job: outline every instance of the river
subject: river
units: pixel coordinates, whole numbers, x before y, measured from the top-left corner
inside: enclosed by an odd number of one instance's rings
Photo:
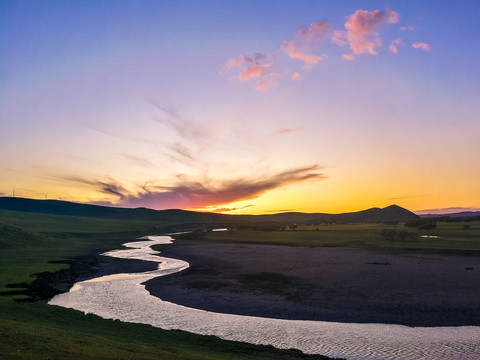
[[[149,294],[143,283],[155,277],[171,274],[188,268],[189,264],[185,261],[157,256],[159,252],[151,249],[151,245],[172,243],[171,236],[150,236],[137,241],[124,244],[126,249],[111,251],[102,255],[111,257],[151,261],[159,263],[158,269],[141,273],[129,273],[109,275],[75,283],[69,292],[55,296],[48,304],[71,308],[110,319],[117,319],[127,322],[148,324],[164,329],[177,329],[203,335],[214,335],[224,339],[274,346],[280,348],[295,348],[307,353],[324,355],[349,359],[403,359],[407,360],[428,359],[480,359],[480,326],[444,327],[408,327],[400,325],[382,324],[364,324],[295,320],[285,320],[215,313],[186,307],[164,301]]]

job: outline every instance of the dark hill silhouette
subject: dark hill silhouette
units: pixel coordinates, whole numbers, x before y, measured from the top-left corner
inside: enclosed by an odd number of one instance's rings
[[[293,223],[368,222],[401,221],[418,219],[419,217],[410,211],[393,204],[385,208],[373,208],[356,212],[336,214],[291,212],[265,215],[231,215],[173,209],[169,210],[155,210],[144,208],[129,208],[111,207],[78,203],[56,200],[41,200],[22,198],[0,197],[0,209],[4,210],[74,216],[115,219],[136,220],[149,220],[173,223],[193,223],[214,224],[244,222],[278,222]]]
[[[338,223],[359,222],[373,222],[396,221],[404,221],[418,219],[418,216],[412,212],[396,205],[392,205],[385,208],[373,208],[361,211],[355,212],[337,214],[315,213],[301,213],[295,212],[266,215],[257,215],[258,218],[268,219],[272,221],[306,223],[325,223],[334,222]]]
[[[113,219],[136,220],[160,220],[185,222],[196,221],[207,222],[213,220],[221,220],[223,214],[204,213],[175,209],[159,211],[145,208],[129,208],[111,207],[79,203],[57,200],[40,200],[24,198],[0,197],[0,209],[27,212],[86,217]]]

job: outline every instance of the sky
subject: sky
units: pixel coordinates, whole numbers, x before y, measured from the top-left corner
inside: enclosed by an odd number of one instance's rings
[[[261,214],[290,211],[340,213],[396,204],[413,211],[441,212],[445,209],[480,210],[480,21],[480,1],[467,1],[241,1],[44,1],[0,0],[0,196],[56,199],[123,207],[176,208],[237,214]]]

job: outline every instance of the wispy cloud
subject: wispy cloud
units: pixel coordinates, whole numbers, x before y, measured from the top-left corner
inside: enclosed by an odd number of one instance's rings
[[[319,44],[328,38],[332,30],[328,24],[324,21],[320,21],[307,26],[301,26],[294,34],[297,40],[284,41],[280,48],[281,51],[291,58],[300,60],[307,64],[308,68],[316,64],[324,58],[317,55],[309,54],[306,52],[312,50],[319,46]]]
[[[414,43],[413,42],[412,47],[416,49],[420,49],[426,51],[431,51],[431,48],[429,44],[427,43]]]
[[[266,74],[262,78],[257,81],[256,86],[256,90],[259,91],[265,92],[269,90],[271,88],[276,86],[277,84],[277,80],[280,76],[280,73],[271,72]]]
[[[295,211],[295,209],[275,209],[277,210],[271,210],[265,211],[262,213],[282,213]]]
[[[395,54],[399,53],[398,52],[398,46],[403,44],[401,43],[403,43],[401,38],[397,38],[397,39],[392,40],[390,45],[389,47],[389,51]]]
[[[209,206],[203,209],[198,209],[201,211],[207,211],[219,213],[233,212],[246,209],[247,208],[253,207],[253,205],[251,204],[240,207],[221,207]]]
[[[303,61],[308,64],[317,64],[322,58],[322,57],[314,55],[302,53],[298,48],[296,42],[293,40],[289,41],[285,41],[280,47],[281,50],[291,58],[296,59]]]
[[[118,206],[133,207],[147,207],[155,209],[169,209],[173,208],[190,209],[199,209],[211,206],[219,206],[237,201],[253,199],[268,191],[296,183],[321,180],[326,177],[320,172],[321,168],[317,164],[288,170],[247,179],[239,178],[222,181],[215,181],[206,178],[202,182],[189,180],[183,176],[179,176],[177,184],[170,186],[146,185],[138,188],[136,192],[130,191],[123,185],[110,178],[104,181],[93,180],[76,176],[63,176],[58,178],[64,181],[78,182],[92,187],[106,195],[114,196],[118,199],[110,203]],[[109,202],[102,202],[103,205]]]
[[[157,108],[160,112],[158,116],[154,117],[154,121],[164,124],[172,128],[183,139],[187,139],[196,143],[203,143],[210,138],[209,133],[204,127],[200,126],[196,123],[187,119],[179,114],[178,111],[169,108],[162,105],[157,102],[148,101]]]
[[[403,31],[412,31],[416,28],[415,27],[411,25],[406,25],[408,26],[404,26],[400,27],[400,30]]]
[[[132,163],[139,166],[144,167],[148,167],[152,168],[153,167],[157,167],[156,165],[146,159],[130,154],[124,153],[125,154],[121,154],[121,155]]]
[[[388,198],[389,200],[393,200],[408,199],[423,197],[426,197],[430,195],[426,194],[423,194],[421,195],[413,195],[401,196]]]
[[[251,59],[243,55],[242,55],[237,56],[237,57],[229,59],[225,65],[223,66],[227,69],[239,66],[246,62],[248,62],[247,63],[252,61]]]
[[[309,26],[301,26],[295,33],[296,37],[303,42],[306,42],[316,44],[326,39],[331,28],[327,23],[323,21],[318,22],[314,23]]]
[[[275,79],[281,75],[271,70],[274,64],[270,59],[275,55],[273,54],[266,55],[259,53],[252,57],[248,57],[244,55],[240,55],[234,58],[229,59],[222,69],[222,74],[232,68],[241,67],[242,69],[240,73],[236,79],[239,81],[244,81],[257,78],[256,89],[260,91],[265,91],[275,85]]]
[[[273,132],[273,135],[280,135],[297,132],[305,130],[302,128],[281,128],[283,129],[279,129]]]
[[[315,181],[323,179],[324,175],[319,172],[319,165],[305,167],[292,169],[281,172],[250,179],[236,179],[224,181],[216,186],[209,185],[213,182],[207,180],[204,182],[184,181],[176,185],[172,186],[153,187],[148,191],[144,193],[123,197],[121,202],[122,206],[132,207],[143,206],[159,209],[177,208],[190,209],[197,209],[217,205],[227,204],[235,201],[246,200],[255,198],[268,191],[294,183],[304,182],[308,180]]]
[[[149,144],[153,144],[154,142],[150,139],[144,137],[140,137],[136,136],[133,134],[129,134],[123,133],[117,130],[106,130],[99,127],[88,124],[80,123],[83,127],[84,126],[89,129],[102,134],[112,137],[124,140],[139,142]]]
[[[304,77],[303,75],[297,72],[294,72],[292,75],[292,80],[297,81],[303,79]]]
[[[401,38],[398,38],[391,41],[392,44],[401,45],[403,42]]]
[[[344,60],[353,61],[355,59],[354,55],[350,54],[343,54],[342,57]]]
[[[158,114],[152,119],[156,122],[174,131],[178,137],[170,142],[164,142],[157,145],[168,158],[176,162],[195,167],[204,165],[200,155],[213,146],[215,141],[212,130],[199,121],[193,121],[187,117],[182,115],[178,110],[163,105],[156,101],[147,100],[159,110]]]
[[[178,157],[184,161],[191,162],[196,160],[195,156],[191,153],[193,152],[183,144],[180,142],[176,142],[174,143],[169,145],[168,148]]]
[[[438,214],[449,214],[461,212],[480,212],[480,207],[449,207],[447,208],[442,208],[426,209],[422,210],[414,211],[417,215]]]
[[[259,77],[265,74],[268,68],[272,66],[274,64],[272,63],[269,63],[265,64],[254,64],[245,68],[239,75],[238,79],[241,81],[250,80],[248,79]]]
[[[114,180],[109,178],[105,181],[101,181],[93,180],[77,176],[58,176],[57,179],[68,182],[74,182],[94,187],[97,190],[108,195],[112,195],[117,196],[120,200],[124,200],[128,196],[129,192],[124,186]]]

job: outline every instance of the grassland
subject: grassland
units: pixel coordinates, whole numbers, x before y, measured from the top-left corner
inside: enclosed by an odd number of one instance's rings
[[[93,315],[87,315],[73,310],[47,305],[45,301],[30,301],[32,296],[39,297],[68,289],[75,277],[95,263],[95,254],[119,246],[137,236],[171,230],[172,224],[160,226],[152,221],[101,219],[6,211],[0,211],[0,299],[0,346],[2,359],[226,359],[325,359],[320,356],[305,355],[295,350],[279,350],[269,346],[260,346],[220,340],[214,337],[201,336],[179,331],[166,331],[149,326],[102,319]]]
[[[381,251],[403,252],[409,251],[444,254],[465,254],[480,255],[480,221],[471,221],[469,222],[438,222],[435,229],[421,230],[414,227],[408,227],[404,223],[392,224],[371,224],[367,223],[355,224],[298,225],[295,230],[274,231],[242,230],[234,230],[226,232],[208,232],[200,235],[198,240],[210,242],[263,244],[316,247],[350,247]],[[384,237],[381,232],[386,229],[406,234],[404,238],[397,236],[390,238]],[[189,241],[187,237],[181,241]],[[466,230],[465,225],[470,226]]]
[[[0,308],[0,347],[4,359],[153,359],[286,359],[323,358],[304,355],[296,351],[281,351],[272,348],[225,341],[212,337],[199,336],[178,331],[165,331],[148,326],[107,320],[75,311],[47,305],[45,301],[29,301],[33,298],[44,299],[57,292],[66,291],[77,276],[82,275],[94,266],[98,253],[117,247],[133,238],[147,234],[168,232],[182,229],[181,223],[163,223],[154,221],[107,219],[42,214],[0,210]],[[174,246],[201,242],[275,244],[314,247],[352,247],[384,251],[418,251],[444,253],[480,254],[480,221],[464,223],[438,222],[436,229],[424,230],[408,227],[403,224],[349,224],[299,225],[293,230],[276,231],[236,230],[225,232],[205,232],[199,237],[179,237]],[[407,232],[408,236],[388,238],[381,234],[384,229]]]

